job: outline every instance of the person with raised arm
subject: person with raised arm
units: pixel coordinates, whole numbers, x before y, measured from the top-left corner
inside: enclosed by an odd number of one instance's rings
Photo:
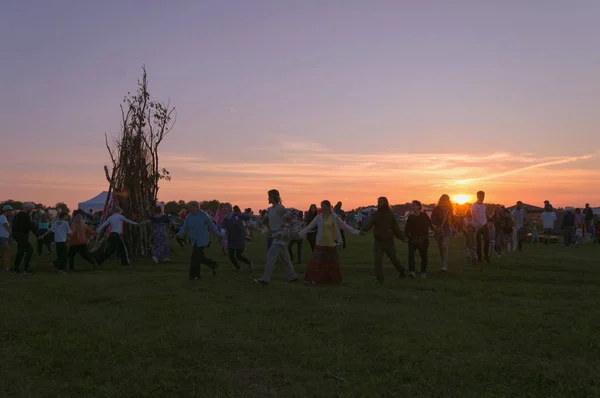
[[[110,226],[110,234],[108,240],[108,246],[98,257],[97,264],[101,265],[119,248],[121,260],[121,266],[130,265],[130,261],[127,249],[122,237],[123,227],[123,223],[127,223],[133,225],[137,225],[139,224],[126,218],[122,215],[123,211],[121,208],[117,207],[113,210],[113,214],[107,218],[103,224],[99,226],[96,232],[99,233],[107,227]]]
[[[209,230],[213,232],[220,239],[222,235],[208,214],[199,209],[199,205],[197,201],[189,201],[189,211],[186,216],[184,223],[177,235],[181,238],[186,236],[191,242],[193,247],[190,264],[189,280],[197,280],[201,279],[201,272],[200,265],[205,263],[212,271],[214,277],[218,266],[217,262],[207,257],[204,252],[210,241]]]
[[[142,225],[146,225],[151,224],[152,228],[153,242],[152,260],[157,264],[168,261],[171,253],[168,243],[168,225],[176,225],[171,220],[168,215],[164,214],[162,206],[155,206],[155,213],[153,216],[149,216],[147,220],[139,224]]]
[[[65,274],[65,269],[68,262],[68,258],[67,241],[72,232],[68,222],[68,213],[64,212],[60,212],[48,231],[42,236],[42,240],[47,235],[51,233],[53,234],[56,247],[56,253],[57,257],[53,264],[54,267],[59,274]]]
[[[328,200],[323,200],[321,204],[322,213],[317,215],[306,227],[299,232],[300,236],[304,237],[316,227],[317,228],[316,245],[306,272],[304,276],[304,284],[311,286],[317,284],[342,283],[343,277],[337,248],[343,245],[343,237],[340,231],[345,230],[353,234],[358,235],[359,231],[346,224],[335,212]]]

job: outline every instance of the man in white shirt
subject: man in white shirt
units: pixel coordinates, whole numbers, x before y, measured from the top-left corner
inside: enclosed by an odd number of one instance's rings
[[[67,220],[68,214],[62,212],[58,214],[57,219],[51,226],[49,230],[42,236],[42,240],[47,234],[53,233],[56,247],[57,258],[53,263],[54,266],[60,274],[65,274],[65,268],[67,264],[68,258],[67,243],[68,237],[72,232]]]
[[[472,205],[471,209],[472,223],[476,230],[477,254],[479,263],[484,259],[488,263],[490,262],[489,249],[489,232],[487,228],[487,223],[488,219],[487,214],[486,204],[483,202],[485,198],[485,194],[482,190],[477,193],[477,202]]]
[[[546,208],[542,215],[541,215],[543,226],[545,238],[545,243],[548,244],[549,239],[552,234],[552,230],[554,229],[554,225],[557,218],[556,214],[552,208]]]
[[[98,265],[100,265],[113,254],[118,247],[120,249],[121,265],[130,265],[130,261],[127,249],[123,241],[121,236],[123,228],[123,223],[127,223],[133,225],[137,225],[139,224],[126,218],[122,214],[122,209],[118,208],[115,208],[113,213],[103,224],[99,226],[96,232],[100,232],[105,228],[110,225],[111,231],[108,240],[108,247],[104,252],[100,254],[97,260]]]

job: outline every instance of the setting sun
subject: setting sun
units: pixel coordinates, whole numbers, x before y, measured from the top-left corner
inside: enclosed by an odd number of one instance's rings
[[[471,202],[472,198],[471,195],[461,194],[459,195],[455,195],[452,197],[452,201],[456,203],[456,204],[463,205],[463,204]]]

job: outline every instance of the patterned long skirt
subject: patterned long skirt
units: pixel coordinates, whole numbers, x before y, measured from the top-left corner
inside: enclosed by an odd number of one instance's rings
[[[164,259],[170,257],[170,249],[168,245],[167,234],[167,229],[166,224],[155,224],[153,234],[154,245],[153,256],[159,259]]]
[[[304,280],[316,284],[322,284],[341,283],[343,279],[337,248],[338,247],[326,247],[317,245],[314,250],[307,270],[304,276]]]

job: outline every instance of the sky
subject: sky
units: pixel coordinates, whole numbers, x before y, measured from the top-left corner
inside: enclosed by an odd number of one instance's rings
[[[267,189],[279,188],[285,205],[303,208],[322,200],[343,201],[345,209],[375,203],[378,196],[387,196],[393,204],[417,199],[430,204],[446,193],[452,196],[484,190],[490,202],[511,204],[518,200],[538,205],[548,198],[554,206],[600,204],[599,140],[600,68],[600,2],[596,0],[552,0],[538,1],[424,0],[417,2],[393,0],[234,0],[196,1],[112,0],[22,0],[5,2],[0,17],[0,146],[0,199],[30,200],[51,205],[62,200],[72,207],[107,189],[103,167],[109,160],[103,136],[117,137],[120,127],[120,104],[124,95],[133,90],[145,64],[153,98],[176,106],[178,122],[160,147],[160,164],[172,174],[172,181],[160,184],[159,200],[221,200],[256,209],[267,207]]]

